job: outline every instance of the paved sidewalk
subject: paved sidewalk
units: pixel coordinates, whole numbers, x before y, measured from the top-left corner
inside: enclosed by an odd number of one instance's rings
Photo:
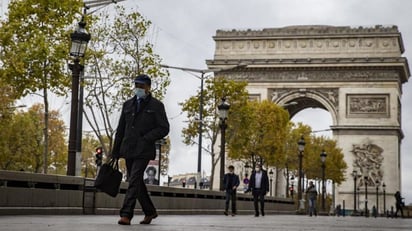
[[[135,216],[131,226],[120,226],[116,224],[118,219],[117,216],[98,215],[54,216],[32,215],[34,216],[0,216],[0,231],[47,231],[51,230],[66,231],[94,231],[135,230],[144,231],[148,230],[177,231],[249,231],[296,230],[346,230],[350,231],[355,230],[369,231],[390,230],[412,230],[412,219],[398,219],[376,218],[352,217],[330,217],[324,216],[314,217],[290,215],[270,215],[263,217],[255,217],[248,215],[241,215],[234,217],[229,217],[213,215],[161,215],[153,221],[151,225],[143,225],[137,224],[142,217]]]

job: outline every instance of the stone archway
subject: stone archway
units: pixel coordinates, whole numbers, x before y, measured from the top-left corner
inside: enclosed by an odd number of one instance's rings
[[[271,101],[277,104],[282,105],[286,105],[292,102],[296,102],[296,105],[290,105],[285,107],[289,112],[291,118],[296,114],[301,111],[307,108],[320,108],[325,110],[332,114],[333,125],[337,124],[337,105],[338,101],[337,94],[337,89],[329,89],[311,88],[287,89],[281,88],[283,89],[273,89],[271,96]]]
[[[337,188],[336,203],[346,202],[346,208],[353,209],[354,188],[360,187],[361,200],[367,196],[363,189],[374,192],[376,187],[380,188],[385,182],[387,195],[392,195],[401,188],[400,157],[400,147],[403,136],[401,125],[401,108],[402,84],[408,81],[410,74],[407,58],[402,57],[404,49],[401,35],[396,26],[388,27],[377,26],[369,28],[358,27],[354,28],[348,27],[318,26],[296,26],[255,30],[234,30],[226,31],[218,30],[214,38],[216,45],[214,58],[206,61],[209,68],[222,68],[247,64],[245,68],[237,68],[219,72],[219,74],[231,79],[247,81],[250,97],[258,100],[267,99],[282,105],[295,101],[299,104],[286,107],[292,116],[305,108],[316,107],[326,109],[332,116],[333,123],[331,127],[334,138],[342,149],[348,166],[346,180]],[[355,170],[363,175],[355,186],[351,173]],[[369,194],[369,209],[376,204],[375,193]],[[387,196],[387,208],[394,203],[393,196]],[[377,204],[382,213],[382,199]],[[377,196],[382,198],[382,190]]]

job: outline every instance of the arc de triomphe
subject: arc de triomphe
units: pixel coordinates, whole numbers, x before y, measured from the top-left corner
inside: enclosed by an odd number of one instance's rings
[[[404,49],[401,35],[396,26],[384,27],[379,25],[371,28],[357,27],[359,28],[326,26],[295,26],[257,30],[232,30],[228,31],[218,30],[214,38],[216,44],[214,59],[206,61],[209,68],[221,68],[245,63],[248,67],[226,71],[222,75],[232,79],[247,81],[250,96],[259,100],[268,99],[280,105],[284,105],[293,101],[299,104],[286,107],[292,117],[300,111],[309,108],[320,108],[329,112],[333,122],[330,128],[344,154],[344,158],[348,166],[346,173],[346,181],[336,188],[336,204],[340,204],[345,200],[347,209],[353,209],[354,189],[353,169],[362,175],[358,179],[356,188],[360,188],[360,209],[364,209],[364,195],[365,182],[368,187],[368,208],[371,209],[376,203],[376,186],[379,186],[379,211],[383,212],[382,184],[386,184],[386,210],[394,205],[394,192],[401,190],[400,147],[403,136],[401,125],[401,106],[402,84],[406,82],[410,75],[407,59],[402,56]]]

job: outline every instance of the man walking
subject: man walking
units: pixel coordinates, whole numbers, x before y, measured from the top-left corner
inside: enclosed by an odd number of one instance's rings
[[[395,217],[398,217],[398,211],[402,212],[401,213],[401,217],[403,218],[403,209],[402,207],[404,206],[403,199],[401,196],[400,192],[398,191],[397,191],[394,196],[396,201],[395,202],[396,208]]]
[[[230,165],[228,168],[229,172],[224,175],[223,185],[224,185],[226,193],[226,197],[225,208],[224,214],[227,216],[228,215],[229,203],[231,200],[232,210],[232,216],[236,216],[236,195],[237,187],[238,187],[240,183],[239,178],[234,172],[234,166]]]
[[[269,182],[267,173],[264,169],[263,171],[261,164],[257,164],[255,169],[252,173],[251,177],[250,178],[249,187],[248,191],[252,191],[252,193],[254,201],[255,217],[259,217],[259,207],[258,202],[260,202],[260,211],[262,216],[264,216],[265,215],[264,210],[264,197],[269,191]]]
[[[316,217],[317,215],[317,211],[316,207],[317,199],[318,194],[315,186],[313,182],[314,181],[310,181],[309,183],[309,187],[307,189],[306,194],[307,192],[308,202],[309,210],[309,214],[311,217],[313,213]]]
[[[155,159],[155,141],[160,139],[167,135],[169,131],[169,125],[164,106],[161,102],[153,97],[150,92],[151,80],[149,76],[145,75],[139,75],[134,79],[135,86],[134,90],[135,96],[124,103],[119,121],[114,143],[112,154],[113,158],[125,158],[129,185],[124,200],[122,208],[120,210],[120,219],[117,224],[124,225],[129,225],[133,217],[137,198],[145,215],[144,219],[139,224],[150,224],[152,220],[158,216],[155,208],[148,194],[146,186],[143,180],[144,172],[150,160]]]

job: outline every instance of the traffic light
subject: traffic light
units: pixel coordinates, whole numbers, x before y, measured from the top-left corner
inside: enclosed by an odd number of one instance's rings
[[[98,167],[100,167],[102,165],[103,151],[102,147],[98,147],[97,149],[96,147],[96,152],[95,156],[96,158],[95,162]]]

